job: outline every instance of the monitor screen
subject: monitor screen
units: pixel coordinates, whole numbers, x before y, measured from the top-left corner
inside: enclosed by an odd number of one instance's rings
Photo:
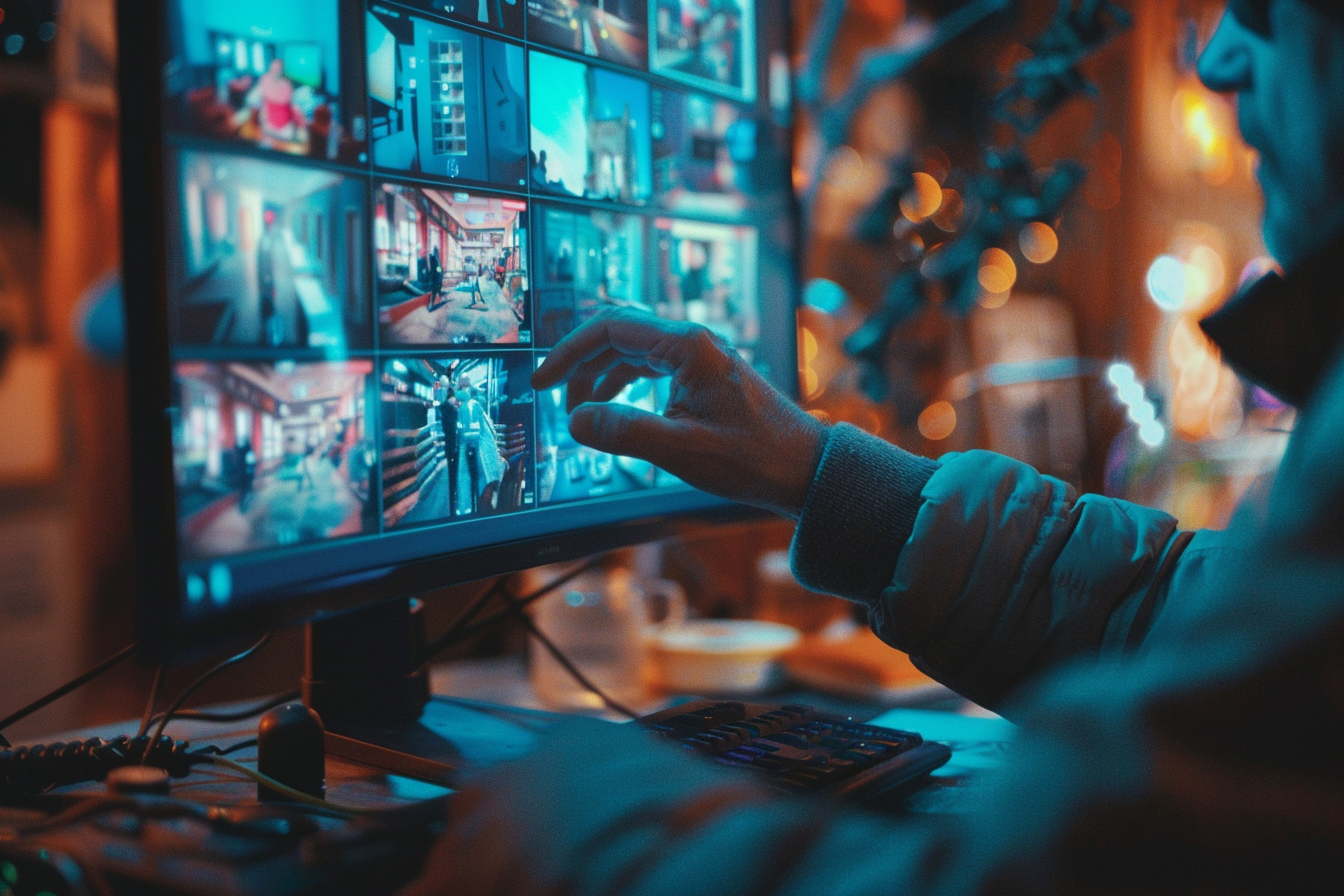
[[[570,437],[563,390],[533,392],[529,376],[557,341],[605,307],[631,307],[714,329],[784,391],[796,390],[794,205],[792,200],[785,10],[757,11],[756,0],[494,0],[465,3],[340,0],[163,0],[122,12],[125,182],[126,226],[142,633],[159,648],[394,593],[457,582],[614,546],[726,506],[645,462],[593,452]],[[633,384],[617,400],[654,411],[668,401],[665,381]]]

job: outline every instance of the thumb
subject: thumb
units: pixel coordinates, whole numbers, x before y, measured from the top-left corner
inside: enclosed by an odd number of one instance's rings
[[[657,414],[623,404],[589,402],[581,405],[572,412],[570,419],[570,432],[576,441],[603,452],[641,458],[662,467],[664,458],[677,452],[677,445],[684,436],[684,425]]]

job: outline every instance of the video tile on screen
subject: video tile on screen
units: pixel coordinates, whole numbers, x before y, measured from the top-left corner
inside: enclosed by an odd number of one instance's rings
[[[493,184],[517,189],[527,186],[528,150],[525,57],[521,47],[407,13],[375,7],[367,15],[368,92],[370,99],[370,142],[375,166],[436,177]]]
[[[544,53],[531,52],[529,66],[531,139],[531,180],[533,189],[577,197],[637,204],[647,201],[652,191],[652,158],[650,130],[650,85],[631,76]]]
[[[170,217],[170,303],[174,339],[178,344],[305,348],[339,352],[371,341],[371,311],[368,299],[367,224],[367,191],[362,181],[324,169],[248,156],[182,151],[177,158],[175,202]]]
[[[385,361],[382,373],[382,480],[383,520],[387,528],[492,516],[530,508],[536,504],[532,472],[535,449],[530,352],[513,352],[469,357],[401,357]]]
[[[539,205],[533,217],[536,251],[536,344],[550,347],[604,307],[623,306],[654,310],[644,286],[646,225],[644,217],[597,208]]]
[[[467,22],[478,27],[498,32],[521,39],[524,33],[524,19],[523,0],[400,0],[405,4],[431,13],[458,21]]]
[[[374,192],[374,252],[381,340],[383,345],[418,345],[515,344],[531,342],[527,233],[527,201],[516,197],[385,183]]]
[[[361,49],[355,41],[342,42],[342,35],[351,33],[343,5],[326,0],[171,0],[168,27],[169,59],[164,71],[170,125],[203,137],[241,142],[285,153],[354,164],[366,161],[366,126]]]
[[[754,102],[756,95],[756,75],[755,0],[650,0],[652,43],[650,68],[652,72],[746,102]]]
[[[564,387],[537,393],[538,438],[537,443],[537,493],[541,506],[676,485],[681,481],[646,461],[630,457],[609,455],[579,443],[570,434]],[[670,387],[667,379],[643,379],[627,387],[614,401],[654,413],[662,413],[666,408]]]
[[[659,217],[654,223],[654,234],[657,293],[655,311],[661,317],[671,320],[686,320],[707,326],[749,358],[760,337],[758,234],[756,228]]]
[[[747,212],[747,199],[752,190],[751,168],[757,157],[757,129],[755,120],[740,106],[702,94],[655,88],[652,95],[653,106],[652,125],[655,197],[662,208],[683,214],[721,217],[740,217]]]
[[[353,360],[341,362],[212,363],[183,361],[174,365],[174,468],[181,544],[187,558],[221,557],[264,548],[280,547],[378,531],[378,503],[370,488],[377,448],[366,417],[373,397],[373,362]]]
[[[527,0],[529,39],[534,41],[570,51],[600,58],[637,69],[648,69],[648,0]]]

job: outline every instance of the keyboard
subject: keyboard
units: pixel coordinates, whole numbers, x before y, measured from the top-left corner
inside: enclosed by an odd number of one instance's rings
[[[951,759],[951,750],[941,743],[926,742],[916,733],[877,727],[801,705],[768,706],[732,701],[701,700],[683,704],[640,718],[637,723],[656,735],[702,755],[719,764],[753,775],[777,791],[790,794],[811,793],[836,797],[877,808],[887,808],[925,783],[928,774]]]

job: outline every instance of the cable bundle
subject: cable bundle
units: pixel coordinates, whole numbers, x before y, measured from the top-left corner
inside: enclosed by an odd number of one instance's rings
[[[94,738],[80,742],[56,743],[0,750],[0,802],[38,794],[55,787],[104,779],[114,768],[144,763],[165,769],[172,777],[181,778],[187,775],[193,762],[200,762],[200,757],[189,754],[190,743],[163,736],[153,740],[148,736],[132,737],[123,735],[112,740]]]

